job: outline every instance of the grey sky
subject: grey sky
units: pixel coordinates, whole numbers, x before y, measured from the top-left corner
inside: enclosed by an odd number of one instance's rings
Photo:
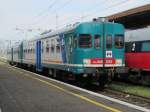
[[[15,40],[19,40],[33,38],[33,36],[38,34],[38,33],[48,29],[54,29],[55,31],[56,25],[56,14],[57,16],[57,22],[58,28],[64,27],[68,24],[72,24],[78,21],[88,21],[95,17],[104,16],[123,11],[132,8],[140,6],[145,4],[149,4],[150,0],[0,0],[0,40],[10,40],[8,39]],[[39,29],[40,27],[41,31],[37,31],[29,32],[25,29]],[[23,29],[19,31],[15,30],[16,28]]]

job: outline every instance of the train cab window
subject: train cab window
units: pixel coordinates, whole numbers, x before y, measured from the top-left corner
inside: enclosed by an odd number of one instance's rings
[[[91,35],[87,34],[80,34],[79,39],[79,47],[82,48],[88,48],[92,47],[92,40]]]
[[[150,52],[150,42],[143,42],[142,45],[141,51],[146,52]]]
[[[124,40],[123,35],[115,35],[115,41],[114,39],[115,43],[115,48],[123,48],[124,46]]]
[[[111,35],[107,35],[106,40],[106,48],[108,49],[112,48],[112,36]]]
[[[95,35],[94,40],[94,44],[95,48],[98,48],[96,49],[100,48],[100,35]]]

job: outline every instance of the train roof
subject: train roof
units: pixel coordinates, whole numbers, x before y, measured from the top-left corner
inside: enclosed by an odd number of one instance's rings
[[[33,41],[47,38],[60,34],[66,34],[64,33],[69,32],[73,30],[77,27],[82,24],[88,24],[93,23],[93,21],[89,21],[89,22],[78,23],[71,25],[68,26],[62,29],[57,30],[46,33],[36,36],[34,36],[36,37],[27,41]],[[118,24],[120,23],[115,23],[107,21],[104,23],[109,23]],[[95,23],[102,23],[102,21],[95,21]]]
[[[150,40],[150,27],[145,28],[133,30],[127,30],[125,33],[125,42],[136,41],[141,41]]]
[[[47,38],[53,36],[60,34],[63,34],[61,33],[66,34],[64,33],[69,32],[73,30],[77,27],[82,24],[89,24],[93,23],[93,21],[89,21],[91,22],[85,22],[72,25],[62,29],[55,31],[57,30],[44,34],[40,35],[37,39],[36,37],[36,40],[41,39]],[[94,22],[96,23],[102,23],[102,21],[96,21],[98,22]],[[111,23],[113,22],[104,22],[107,23]],[[112,23],[114,24],[118,24],[120,23]]]
[[[77,25],[71,25],[65,28],[57,30],[50,32],[49,32],[45,34],[41,34],[38,39],[42,39],[46,38],[60,34],[63,34],[61,33],[65,34],[65,33],[73,30],[80,24],[75,24]]]

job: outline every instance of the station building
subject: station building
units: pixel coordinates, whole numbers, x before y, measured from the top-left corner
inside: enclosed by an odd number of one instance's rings
[[[149,26],[150,26],[150,4],[149,4],[142,6],[132,9],[125,11],[115,14],[111,15],[106,17],[108,21],[113,21],[117,23],[120,23],[124,25],[126,29],[136,29],[143,28]]]

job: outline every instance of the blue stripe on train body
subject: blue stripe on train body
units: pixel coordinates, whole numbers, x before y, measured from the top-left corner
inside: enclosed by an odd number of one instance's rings
[[[42,71],[41,57],[41,41],[39,39],[36,43],[36,70],[38,71]]]
[[[66,53],[65,40],[64,34],[60,34],[59,36],[60,38],[60,42],[59,40],[61,47],[61,51],[62,61],[63,63],[67,63]]]

